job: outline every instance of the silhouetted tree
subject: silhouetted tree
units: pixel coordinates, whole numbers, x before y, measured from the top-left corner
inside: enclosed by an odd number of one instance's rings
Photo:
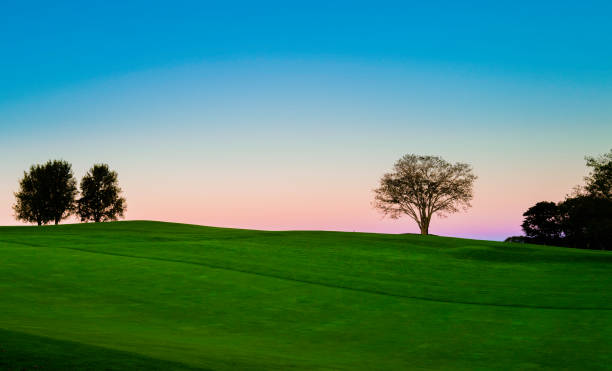
[[[78,209],[78,213],[82,221],[89,221],[100,222],[114,220],[124,216],[126,208],[126,200],[120,196],[121,190],[118,185],[118,176],[116,172],[109,169],[108,165],[104,164],[95,164],[83,178],[80,185],[82,197],[77,201]]]
[[[398,218],[405,214],[415,220],[424,236],[428,234],[431,217],[437,212],[441,217],[471,207],[470,202],[473,197],[473,183],[477,178],[473,173],[470,165],[463,163],[450,164],[438,156],[422,156],[410,154],[404,156],[396,162],[392,172],[384,174],[380,181],[380,186],[375,191],[374,207],[391,218]]]
[[[548,245],[566,246],[575,248],[612,250],[612,200],[581,194],[573,197],[569,197],[557,204],[553,202],[539,202],[524,213],[525,218],[522,227],[526,235],[526,242]]]
[[[604,198],[612,200],[612,150],[609,152],[597,158],[593,157],[586,157],[587,165],[591,170],[589,176],[585,177],[586,184],[585,189],[589,195],[599,198]]]
[[[56,160],[45,163],[45,172],[47,176],[49,191],[48,209],[56,226],[62,220],[66,218],[74,212],[75,208],[75,199],[77,191],[76,181],[72,172],[72,165],[65,161]]]
[[[568,196],[565,201],[556,204],[552,202],[539,202],[524,213],[525,218],[522,227],[528,239],[533,243],[557,245],[579,248],[612,250],[612,151],[599,157],[586,157],[587,166],[591,168],[589,175],[585,178],[586,183],[584,187],[576,187],[572,196]]]
[[[529,208],[523,215],[525,218],[522,224],[522,228],[525,234],[531,242],[539,244],[554,245],[560,245],[563,236],[561,215],[559,207],[555,202],[538,202],[537,204]]]
[[[40,225],[53,221],[56,225],[63,219],[72,214],[75,208],[75,198],[77,191],[76,182],[72,173],[71,165],[67,161],[53,160],[41,165],[33,165],[20,181],[20,190],[15,193],[16,203],[13,208],[17,219]]]
[[[596,249],[612,250],[612,199],[600,198],[588,195],[582,195],[577,197],[569,198],[559,204],[558,208],[560,213],[561,226],[564,236],[564,245],[577,248]]]
[[[15,193],[16,203],[13,207],[16,219],[31,223],[36,223],[40,225],[48,223],[49,219],[46,210],[46,188],[44,182],[43,170],[41,165],[32,165],[29,172],[24,172],[23,178],[19,180],[19,191]]]

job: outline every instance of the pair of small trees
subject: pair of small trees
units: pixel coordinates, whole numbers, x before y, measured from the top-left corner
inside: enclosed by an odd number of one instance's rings
[[[116,171],[111,171],[107,164],[95,164],[83,178],[80,185],[81,197],[77,200],[77,183],[72,172],[71,164],[62,160],[53,160],[41,165],[31,165],[29,172],[24,172],[24,177],[19,180],[19,191],[15,193],[16,202],[13,207],[16,219],[41,225],[53,222],[57,225],[60,221],[73,214],[77,214],[82,222],[91,221],[98,222],[118,219],[123,216],[126,209],[126,203],[124,198],[120,196],[121,190],[118,186],[118,177]]]

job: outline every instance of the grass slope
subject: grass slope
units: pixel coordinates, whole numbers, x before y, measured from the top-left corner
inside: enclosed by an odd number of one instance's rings
[[[612,365],[612,253],[427,236],[324,232],[272,232],[226,229],[156,222],[119,222],[115,223],[34,227],[0,227],[0,368],[5,369],[291,369],[406,369],[410,368],[459,369],[606,369]]]

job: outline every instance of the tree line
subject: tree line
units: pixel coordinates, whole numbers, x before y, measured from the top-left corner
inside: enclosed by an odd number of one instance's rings
[[[84,222],[91,221],[98,222],[116,220],[124,215],[126,204],[118,184],[118,175],[105,164],[95,164],[80,181],[80,197],[70,163],[54,159],[42,165],[33,165],[19,182],[20,190],[16,193],[15,216],[19,220],[40,225],[52,222],[56,224],[74,213]],[[599,157],[586,157],[586,164],[590,171],[583,186],[576,187],[572,195],[558,203],[547,201],[538,202],[524,213],[524,220],[521,226],[526,236],[508,237],[507,242],[523,242],[579,248],[612,250],[612,151]],[[391,172],[385,174],[381,177],[379,187],[374,190],[375,194],[373,205],[386,216],[397,219],[405,214],[415,221],[423,235],[427,235],[433,215],[446,216],[461,210],[467,210],[473,197],[473,184],[477,178],[470,165],[463,163],[449,163],[440,157],[409,154],[399,159]]]
[[[43,164],[32,165],[19,181],[19,191],[15,193],[16,202],[13,207],[16,219],[29,223],[35,223],[40,226],[53,222],[55,224],[72,215],[77,215],[82,222],[100,222],[114,220],[124,216],[126,209],[126,200],[121,195],[121,189],[118,185],[118,173],[111,170],[107,164],[95,164],[81,180],[79,189],[77,189],[77,182],[73,174],[71,164],[62,160],[51,160]]]
[[[586,164],[590,171],[584,185],[576,187],[571,195],[566,196],[565,200],[559,202],[543,201],[537,203],[531,207],[523,214],[524,220],[521,226],[526,236],[516,236],[508,238],[507,242],[526,242],[530,243],[588,249],[612,250],[612,149],[609,153],[596,157],[586,157]]]

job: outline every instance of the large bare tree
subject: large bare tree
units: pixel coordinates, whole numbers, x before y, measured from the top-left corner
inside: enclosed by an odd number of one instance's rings
[[[463,163],[452,164],[437,156],[424,156],[409,154],[399,159],[395,164],[392,172],[384,174],[380,181],[380,186],[375,191],[375,197],[374,206],[387,216],[396,219],[406,214],[417,222],[422,235],[427,235],[433,213],[443,217],[460,210],[467,210],[473,197],[473,183],[477,178],[473,173],[470,165]]]

